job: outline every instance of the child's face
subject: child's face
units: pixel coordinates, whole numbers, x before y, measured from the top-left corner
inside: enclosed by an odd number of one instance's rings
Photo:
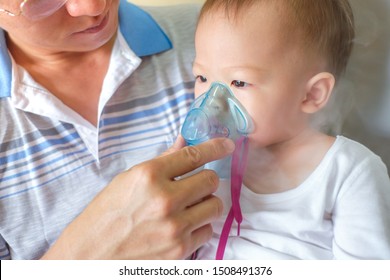
[[[237,99],[245,106],[252,118],[255,125],[255,131],[250,135],[251,143],[260,147],[264,147],[286,141],[303,131],[307,124],[307,115],[302,112],[301,105],[305,92],[306,83],[310,75],[310,70],[306,67],[305,57],[292,36],[281,36],[283,27],[279,21],[280,16],[275,10],[264,5],[256,5],[238,20],[227,19],[223,11],[216,12],[211,16],[207,15],[199,23],[195,38],[196,50],[196,56],[193,68],[194,74],[197,78],[195,88],[196,97],[205,92],[214,81],[222,82],[230,86]]]

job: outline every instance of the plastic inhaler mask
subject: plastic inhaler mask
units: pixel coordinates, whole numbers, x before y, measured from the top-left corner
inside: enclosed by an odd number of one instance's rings
[[[240,235],[240,225],[243,219],[240,204],[240,196],[242,183],[247,161],[248,151],[248,139],[247,135],[253,130],[253,125],[249,115],[244,108],[234,96],[230,90],[226,85],[219,83],[213,83],[208,91],[196,99],[187,116],[183,125],[181,133],[188,145],[196,145],[212,138],[223,137],[230,138],[235,142],[236,146],[232,155],[223,159],[212,162],[206,165],[205,168],[215,170],[220,178],[230,179],[231,191],[231,200],[232,204],[229,212],[226,218],[221,234],[216,254],[216,260],[224,259],[223,258],[232,223],[236,220],[237,226],[237,235]]]
[[[232,139],[235,143],[241,137],[245,136],[253,131],[253,125],[250,117],[246,110],[234,96],[229,87],[221,83],[216,82],[211,85],[210,89],[195,100],[186,118],[182,127],[181,133],[188,145],[196,145],[213,138],[224,137]],[[206,164],[205,168],[215,170],[221,179],[231,178],[232,155],[228,157]]]

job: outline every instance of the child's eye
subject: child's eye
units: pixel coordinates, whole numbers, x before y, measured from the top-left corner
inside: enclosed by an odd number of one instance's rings
[[[249,84],[243,81],[235,80],[231,82],[231,85],[235,87],[240,88],[247,87]]]
[[[202,83],[206,83],[207,82],[207,78],[201,75],[197,75],[199,76],[196,76],[196,80],[200,81]]]

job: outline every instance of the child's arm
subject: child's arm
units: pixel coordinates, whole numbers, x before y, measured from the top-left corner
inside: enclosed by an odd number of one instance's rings
[[[382,162],[373,158],[367,158],[348,176],[339,193],[337,198],[333,216],[334,226],[334,233],[333,250],[335,258],[340,259],[390,259],[390,180],[386,168]]]

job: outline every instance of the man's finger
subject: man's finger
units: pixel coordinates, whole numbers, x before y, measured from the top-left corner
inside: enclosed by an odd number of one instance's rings
[[[182,214],[183,223],[188,225],[188,231],[192,232],[201,227],[211,223],[218,219],[222,214],[223,209],[223,205],[221,199],[213,195],[208,197],[208,198],[197,204],[187,208]]]
[[[199,202],[199,201],[212,194],[217,190],[219,183],[219,179],[217,175],[214,171],[210,170],[203,170],[198,173],[184,179],[176,181],[169,186],[172,196],[173,200],[173,204],[180,209],[184,209]]]
[[[232,140],[225,138],[216,138],[195,146],[188,146],[174,152],[165,155],[155,159],[156,163],[162,168],[161,172],[170,178],[175,178],[191,171],[209,162],[220,159],[227,156],[233,152],[235,147],[234,143]]]

